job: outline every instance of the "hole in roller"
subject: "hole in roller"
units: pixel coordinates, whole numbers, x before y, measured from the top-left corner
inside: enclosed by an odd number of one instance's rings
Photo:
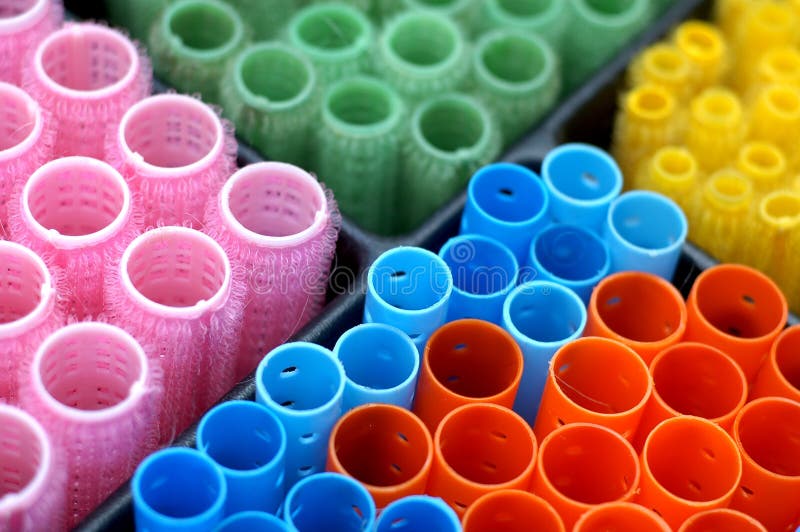
[[[46,272],[30,256],[8,248],[0,243],[0,325],[11,323],[28,315],[36,309],[41,300],[42,289],[46,278]]]
[[[362,510],[356,505],[352,505],[352,508],[354,512],[358,517],[359,519],[363,519],[364,515]]]
[[[508,436],[506,433],[494,430],[495,431],[491,431],[492,436],[493,436],[499,440],[503,441],[507,440]]]
[[[280,402],[280,405],[284,407],[290,408],[294,406],[295,402],[292,400],[287,400]]]
[[[425,109],[419,120],[419,128],[424,139],[433,147],[444,152],[453,152],[474,147],[480,140],[484,133],[485,124],[478,108],[463,100],[442,99],[437,101]]]
[[[357,18],[348,11],[332,7],[317,8],[309,15],[302,18],[297,29],[300,39],[313,47],[328,50],[340,50],[352,46],[365,33],[365,29]]]
[[[454,346],[454,350],[459,351],[465,350],[468,347],[467,344],[463,343],[459,343]]]
[[[741,490],[745,497],[750,497],[754,495],[754,494],[753,490],[745,486],[741,486]]]
[[[298,468],[298,473],[301,477],[310,475],[313,471],[314,470],[313,466],[307,465]]]
[[[5,412],[0,412],[0,465],[0,499],[7,495],[20,492],[24,489],[33,481],[37,471],[41,465],[43,457],[43,443],[29,425],[18,417]]]
[[[398,432],[397,435],[398,439],[405,443],[408,443],[408,438],[405,434]]]
[[[315,433],[305,433],[307,434],[303,434],[300,438],[301,443],[306,444],[307,444],[311,443],[317,439],[317,434]]]
[[[265,47],[247,53],[240,65],[239,75],[245,88],[253,95],[263,98],[268,102],[288,102],[300,96],[309,86],[312,82],[311,73],[306,64],[298,55],[286,49]],[[273,75],[280,71],[280,76]]]
[[[406,272],[404,271],[396,271],[391,274],[392,279],[399,280],[406,276]]]
[[[230,14],[224,9],[209,2],[197,2],[186,4],[174,10],[169,21],[169,30],[176,37],[188,48],[207,51],[221,48],[229,44],[236,34],[236,23]]]
[[[28,106],[25,100],[17,94],[6,88],[0,87],[0,115],[3,119],[0,123],[0,151],[11,148],[19,144],[33,132],[35,125],[35,118],[34,106]]]
[[[297,371],[297,367],[295,366],[289,366],[282,370],[281,373],[286,376],[293,374]]]
[[[408,526],[409,522],[407,518],[401,518],[403,517],[399,518],[393,519],[390,525],[392,529],[395,529],[404,528]]]
[[[429,67],[445,61],[456,51],[458,40],[458,35],[451,26],[442,19],[430,17],[424,14],[408,16],[393,28],[388,41],[389,46],[394,53],[404,61],[413,65],[423,67]]]
[[[754,305],[755,303],[755,299],[751,296],[747,295],[743,295],[742,298],[743,302],[747,303],[745,304]]]

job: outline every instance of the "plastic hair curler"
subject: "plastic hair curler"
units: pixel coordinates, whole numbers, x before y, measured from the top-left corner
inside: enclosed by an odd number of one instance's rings
[[[290,164],[275,162],[262,162],[240,169],[226,182],[219,195],[212,198],[208,207],[204,231],[218,241],[230,258],[237,282],[244,287],[246,304],[242,328],[242,342],[238,361],[237,376],[241,378],[252,371],[266,352],[284,342],[318,314],[324,304],[328,277],[335,251],[341,220],[336,204],[331,194],[309,173]]]
[[[653,509],[674,529],[695,513],[709,509],[728,507],[742,476],[742,460],[733,440],[722,428],[710,421],[692,416],[680,416],[663,421],[648,436],[641,455],[642,476],[636,502],[646,508]]]
[[[150,97],[130,107],[122,118],[117,134],[110,136],[106,149],[107,160],[126,178],[133,193],[139,196],[144,209],[144,222],[146,226],[175,225],[189,225],[197,229],[201,226],[207,202],[217,196],[225,181],[236,169],[236,144],[231,126],[220,118],[214,110],[193,97],[174,94],[163,94]]]
[[[628,73],[631,86],[650,85],[658,85],[671,94],[677,102],[683,103],[689,99],[692,94],[692,88],[690,84],[692,70],[690,60],[674,43],[661,42],[648,47],[636,57],[629,67]]]
[[[260,41],[279,39],[284,28],[298,6],[303,4],[304,0],[223,0],[235,8],[252,36],[253,40]]]
[[[368,272],[368,282],[364,316],[364,323],[383,323],[394,326],[409,335],[421,354],[429,337],[433,332],[446,322],[449,301],[453,287],[453,278],[447,265],[441,258],[429,251],[414,247],[396,247],[385,252],[375,260]]]
[[[129,334],[115,326],[94,322],[83,322],[69,325],[54,332],[40,345],[27,372],[21,379],[20,404],[40,421],[63,458],[67,476],[67,521],[70,528],[75,526],[109,495],[127,480],[138,462],[158,447],[158,432],[157,419],[162,395],[160,369],[148,361],[140,344]]]
[[[131,37],[146,43],[151,27],[157,19],[160,13],[170,0],[138,0],[134,3],[129,0],[105,0],[104,4],[108,13],[108,20],[115,26],[125,27],[130,33]]]
[[[372,2],[385,22],[396,16],[402,11],[417,10],[426,10],[453,20],[467,33],[473,29],[477,23],[476,19],[479,15],[479,2],[472,0],[349,0],[350,3],[367,2]]]
[[[565,528],[560,516],[547,501],[526,491],[509,489],[493,491],[482,496],[473,503],[464,515],[463,522],[463,532],[483,532],[489,530],[502,530],[508,532],[525,532],[533,528],[538,531],[545,532],[565,532]]]
[[[221,522],[213,532],[292,532],[287,523],[274,515],[265,512],[247,511],[231,515]]]
[[[628,441],[632,440],[652,391],[652,379],[643,360],[630,348],[613,340],[597,337],[584,337],[562,346],[552,359],[534,429],[539,442],[562,425],[578,422],[598,424],[619,433]]]
[[[366,489],[358,482],[348,477],[334,473],[320,473],[303,479],[290,490],[285,500],[284,517],[290,528],[299,532],[315,532],[321,530],[335,530],[368,531],[372,530],[375,522],[376,512],[375,504]]]
[[[424,494],[433,458],[433,445],[430,434],[422,421],[409,411],[398,406],[381,404],[368,404],[350,411],[339,420],[331,433],[328,445],[327,470],[353,477],[364,485],[372,497],[379,511],[393,502],[409,496]]]
[[[99,315],[104,309],[104,265],[118,260],[122,250],[139,234],[142,222],[140,213],[135,213],[130,191],[123,177],[107,163],[87,157],[73,156],[48,162],[35,171],[25,183],[21,195],[9,204],[9,231],[13,239],[47,258],[56,273],[60,305],[66,314],[80,320]]]
[[[611,530],[618,532],[671,532],[672,530],[662,518],[655,512],[633,503],[625,502],[612,502],[596,506],[584,513],[578,520],[573,531],[578,532],[599,532]]]
[[[8,203],[15,197],[31,174],[52,157],[52,149],[53,137],[52,122],[34,99],[20,88],[0,81],[0,110],[4,117],[3,125],[0,129],[0,240],[8,234],[8,217],[7,213]]]
[[[243,295],[241,287],[232,282],[230,263],[223,249],[207,235],[186,227],[160,227],[146,232],[135,239],[124,251],[120,260],[108,265],[105,274],[106,318],[129,332],[142,344],[150,361],[160,361],[164,375],[164,396],[160,415],[161,443],[168,442],[220,398],[234,383],[234,371],[242,318]]]
[[[501,162],[483,166],[472,177],[468,185],[467,198],[461,220],[460,234],[478,234],[493,238],[506,246],[515,256],[520,265],[524,264],[531,241],[549,222],[549,196],[540,178],[532,171],[523,166],[511,163]]]
[[[757,95],[751,106],[748,135],[750,139],[774,144],[783,153],[787,165],[797,167],[800,157],[800,150],[796,147],[800,141],[800,86],[792,86],[777,84],[768,86]]]
[[[539,36],[547,41],[555,51],[560,51],[564,37],[570,23],[570,13],[567,3],[559,0],[484,0],[482,7],[474,24],[475,28],[480,31],[496,29],[512,29],[526,34]]]
[[[509,408],[513,406],[523,373],[523,358],[519,347],[510,334],[498,326],[481,320],[465,319],[448,323],[437,330],[428,340],[423,356],[413,410],[433,434],[443,418],[454,409],[465,404],[490,403]]]
[[[311,124],[317,124],[319,105],[316,74],[313,66],[309,59],[299,51],[288,45],[277,42],[263,42],[246,47],[229,63],[228,68],[220,84],[220,102],[227,116],[234,122],[237,134],[270,159],[305,166],[311,155],[311,147],[308,141],[312,133]]]
[[[287,449],[287,439],[286,432],[281,422],[269,409],[254,401],[227,401],[215,407],[203,416],[197,429],[197,449],[217,464],[225,477],[228,494],[225,505],[225,516],[251,511],[257,511],[276,514],[285,495],[284,476],[284,462]]]
[[[782,85],[800,88],[800,50],[792,46],[780,46],[764,52],[755,68],[746,97],[747,101],[751,101],[765,89],[771,86]]]
[[[588,308],[588,319],[585,335],[610,338],[626,345],[636,351],[646,364],[650,363],[656,354],[680,341],[684,337],[687,321],[687,311],[683,298],[676,288],[665,280],[650,273],[628,271],[613,274],[603,279],[598,285],[592,294]]]
[[[332,351],[342,364],[346,377],[343,399],[343,411],[346,412],[361,405],[371,403],[391,404],[410,410],[412,405],[420,366],[420,354],[408,335],[396,328],[385,324],[371,323],[359,325],[348,330],[339,339]]]
[[[528,424],[514,412],[501,406],[487,403],[475,403],[462,406],[449,413],[438,426],[434,438],[434,459],[427,490],[428,495],[441,497],[463,519],[464,513],[478,498],[487,493],[503,489],[526,489],[530,483],[536,461],[537,449],[536,439]]]
[[[56,156],[81,155],[102,159],[106,136],[114,130],[129,107],[149,94],[151,89],[152,73],[149,61],[142,51],[119,31],[93,23],[69,23],[44,39],[34,51],[30,68],[25,70],[23,85],[25,89],[53,119],[56,136],[53,149]]]
[[[527,264],[527,271],[523,270],[523,276],[528,275],[537,280],[550,281],[570,289],[580,297],[584,304],[588,304],[593,289],[601,280],[608,275],[611,263],[607,244],[593,233],[576,225],[552,224],[535,237],[530,247]]]
[[[131,481],[131,488],[137,532],[199,531],[212,530],[222,521],[225,502],[228,495],[224,474],[209,457],[193,449],[181,448],[167,448],[150,455],[139,465]]]
[[[300,480],[324,470],[328,443],[331,432],[342,413],[342,401],[345,379],[344,371],[340,363],[328,349],[306,342],[293,342],[279,346],[266,355],[256,370],[256,400],[274,413],[286,429],[287,441],[285,461],[285,484],[288,490]],[[288,497],[285,510],[289,508]]]
[[[742,471],[741,482],[735,491],[730,507],[749,515],[761,522],[767,530],[791,530],[800,523],[800,507],[797,503],[800,499],[800,404],[784,398],[769,397],[752,401],[741,409],[734,423],[733,435],[742,458]]]
[[[648,161],[642,167],[633,184],[633,188],[652,190],[670,198],[687,214],[690,200],[698,186],[701,177],[699,166],[696,159],[689,150],[684,147],[674,146],[664,146],[656,151]]]
[[[246,44],[248,37],[242,18],[232,6],[219,0],[180,0],[169,1],[149,33],[148,47],[153,63],[154,72],[166,82],[181,92],[201,94],[206,103],[220,103],[220,80],[224,79],[226,65]],[[211,26],[216,31],[206,31]]]
[[[585,144],[571,143],[562,145],[546,154],[542,166],[542,177],[550,197],[550,215],[555,222],[575,224],[596,232],[600,231],[606,219],[608,208],[621,191],[623,178],[617,163],[604,150]]]
[[[0,529],[18,532],[36,532],[43,529],[52,530],[66,529],[66,480],[63,469],[57,459],[55,450],[48,435],[38,421],[28,413],[8,405],[0,404],[0,441],[4,442],[0,454]]]
[[[736,168],[744,175],[748,177],[753,185],[754,195],[756,199],[778,188],[788,187],[789,183],[789,165],[785,155],[777,146],[769,142],[759,141],[745,142],[740,148],[735,163]]]
[[[734,418],[747,400],[748,386],[743,372],[735,362],[721,351],[705,344],[684,342],[672,346],[660,352],[650,364],[650,372],[653,378],[654,388],[641,420],[634,443],[637,449],[642,449],[647,436],[662,420],[682,415],[692,415],[708,419],[719,425],[729,433],[732,429]]]
[[[720,84],[727,72],[729,64],[729,54],[728,45],[725,38],[718,28],[709,23],[696,20],[689,20],[677,26],[672,36],[672,41],[682,54],[688,59],[690,67],[690,75],[689,86],[692,94],[697,94],[710,87]]]
[[[519,268],[517,260],[508,248],[495,239],[475,234],[463,234],[447,241],[439,252],[439,256],[447,263],[452,275],[454,284],[448,308],[448,321],[469,318],[479,319],[497,324],[501,323],[503,302],[511,291],[517,284]]]
[[[800,358],[795,355],[800,351],[800,325],[796,325],[782,331],[772,344],[768,357],[763,364],[756,380],[751,389],[750,399],[772,396],[781,396],[800,403]]]
[[[461,524],[457,515],[442,499],[433,497],[416,495],[399,499],[382,510],[376,524],[375,532],[426,532],[432,530],[439,532],[462,532]]]
[[[531,491],[549,502],[562,518],[566,529],[571,530],[580,516],[593,507],[607,502],[631,500],[635,495],[640,477],[640,469],[636,454],[630,443],[613,431],[598,425],[582,423],[568,423],[550,434],[542,441],[532,484]]]
[[[695,96],[691,101],[688,124],[685,139],[685,144],[695,157],[704,172],[710,173],[725,167],[734,160],[737,152],[745,137],[746,125],[743,107],[737,95],[729,89],[720,87],[712,87]]]
[[[749,382],[753,381],[772,344],[786,324],[788,314],[786,300],[778,287],[765,275],[747,266],[732,264],[721,264],[703,271],[694,282],[687,302],[688,316],[685,340],[702,342],[718,348],[736,361],[742,369]]]
[[[704,511],[693,515],[685,521],[678,530],[678,532],[767,532],[763,525],[755,519],[738,511],[725,508]]]
[[[24,368],[29,365],[40,343],[52,332],[65,323],[65,318],[56,306],[57,294],[52,273],[41,258],[28,248],[12,242],[0,241],[0,264],[4,265],[0,271],[0,401],[16,405],[18,398],[18,376]]]
[[[572,290],[551,282],[543,281],[533,281],[518,286],[506,299],[503,310],[503,328],[508,331],[520,347],[523,353],[524,367],[521,380],[514,404],[514,410],[526,420],[529,424],[533,425],[547,377],[550,360],[559,348],[580,337],[586,325],[586,312],[583,302]]]
[[[0,19],[0,56],[3,60],[0,70],[0,82],[5,82],[18,86],[22,83],[23,71],[29,68],[27,62],[30,52],[36,48],[39,43],[62,24],[64,16],[61,0],[8,0],[3,3]]]

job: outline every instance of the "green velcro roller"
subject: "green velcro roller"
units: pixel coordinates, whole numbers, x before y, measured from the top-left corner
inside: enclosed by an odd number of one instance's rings
[[[458,25],[447,17],[429,10],[414,10],[401,13],[386,24],[378,43],[375,69],[378,74],[389,83],[403,96],[412,101],[418,101],[429,96],[459,89],[465,84],[469,73],[469,47]]]
[[[474,26],[480,5],[484,0],[377,0],[383,20],[387,21],[402,11],[424,9],[443,15],[457,22],[466,33],[471,33]]]
[[[221,102],[226,116],[235,123],[237,134],[270,159],[307,167],[311,154],[309,138],[311,122],[316,120],[319,109],[319,102],[315,71],[310,61],[299,51],[287,44],[275,42],[263,42],[246,47],[232,62],[221,86]]]
[[[326,91],[322,105],[322,121],[318,131],[315,169],[320,180],[333,190],[341,211],[364,228],[375,233],[384,235],[392,233],[394,221],[401,213],[396,211],[398,204],[395,200],[397,192],[400,161],[400,145],[406,124],[405,107],[399,95],[385,82],[371,77],[359,76],[340,81]]]
[[[253,40],[260,41],[276,38],[281,32],[301,3],[297,0],[223,0],[236,9],[251,32]]]
[[[490,32],[483,36],[477,44],[473,56],[474,92],[494,113],[505,146],[515,141],[547,112],[557,100],[561,85],[558,58],[549,44],[541,38],[521,31],[500,29]]]
[[[289,42],[308,56],[316,68],[319,84],[324,85],[369,70],[371,49],[374,45],[374,30],[370,21],[365,14],[356,8],[340,2],[327,2],[311,5],[297,12],[290,21],[287,29]]]
[[[148,37],[150,29],[170,0],[104,0],[109,20],[113,25],[126,28],[131,37],[144,43]]]
[[[219,103],[219,86],[226,69],[226,63],[235,56],[246,43],[246,33],[244,25],[238,13],[230,6],[217,0],[180,0],[169,5],[154,25],[149,38],[149,49],[152,59],[154,71],[160,78],[181,92],[190,93],[200,93],[204,101],[211,103]]]
[[[402,232],[414,229],[463,188],[475,171],[494,160],[500,153],[500,136],[488,110],[475,98],[457,92],[431,97],[419,105],[413,113],[407,139],[404,143],[402,176],[398,193],[398,200],[405,210],[398,230]]]
[[[476,29],[480,32],[486,32],[495,29],[516,29],[542,37],[553,46],[556,51],[560,50],[563,36],[568,26],[570,13],[567,0],[484,0],[482,10],[476,24]]]

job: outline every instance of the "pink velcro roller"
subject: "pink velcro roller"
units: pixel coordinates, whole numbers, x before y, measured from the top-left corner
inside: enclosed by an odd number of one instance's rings
[[[7,235],[8,216],[7,211],[7,203],[36,169],[50,159],[54,130],[50,127],[52,123],[33,98],[21,89],[11,84],[0,82],[0,150],[0,239]]]
[[[30,54],[45,37],[57,29],[63,22],[63,8],[60,0],[0,0],[0,66],[0,80],[17,85],[21,85],[23,69],[27,68],[27,64]]]
[[[197,99],[184,95],[164,94],[147,98],[130,108],[122,118],[117,134],[110,137],[106,149],[106,160],[116,167],[129,182],[132,190],[141,197],[145,208],[145,222],[146,226],[171,225],[190,225],[198,229],[202,222],[205,208],[210,198],[217,196],[225,181],[236,169],[236,143],[231,125],[220,118],[215,110]]]
[[[9,232],[13,240],[26,246],[48,259],[54,269],[59,271],[58,282],[59,303],[67,315],[79,319],[98,315],[104,308],[103,290],[104,264],[118,261],[123,250],[137,235],[141,227],[141,217],[134,216],[129,188],[120,174],[105,162],[83,156],[74,156],[51,161],[34,172],[24,186],[21,195],[9,204]]]
[[[324,303],[328,278],[341,222],[341,217],[331,192],[326,190],[311,174],[291,164],[276,162],[262,162],[247,166],[236,172],[225,184],[218,198],[209,205],[205,231],[221,244],[231,258],[237,272],[247,277],[243,280],[247,293],[240,354],[236,376],[241,377],[252,371],[267,352],[286,341],[320,311]]]
[[[123,114],[132,105],[149,94],[151,88],[152,70],[149,61],[136,45],[120,32],[94,23],[71,23],[46,37],[35,50],[30,67],[24,70],[23,87],[57,120],[57,132],[54,149],[55,156],[82,155],[103,159],[106,134],[116,129]]]
[[[44,261],[32,251],[17,243],[0,241],[0,400],[11,403],[16,403],[18,395],[18,376],[23,367],[29,364],[38,346],[50,332],[62,325],[64,321],[56,308],[56,293],[52,276]]]
[[[130,334],[115,326],[96,322],[84,322],[68,325],[51,334],[37,350],[31,366],[21,380],[20,404],[39,420],[49,435],[66,468],[67,474],[67,525],[73,527],[129,477],[142,459],[158,447],[157,415],[162,390],[158,368],[152,367],[141,346]]]
[[[148,359],[159,362],[162,368],[165,393],[160,412],[160,442],[168,442],[222,396],[234,383],[235,360],[238,353],[244,295],[242,284],[233,282],[230,261],[221,246],[207,235],[190,228],[170,226],[153,229],[137,237],[125,250],[120,261],[107,269],[105,298],[108,319],[129,332],[143,345]]]
[[[60,531],[66,529],[65,474],[56,456],[50,438],[38,421],[29,414],[15,407],[0,404],[0,490],[0,530],[14,532]]]

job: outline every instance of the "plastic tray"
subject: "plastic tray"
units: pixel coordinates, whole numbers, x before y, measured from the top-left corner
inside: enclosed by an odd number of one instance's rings
[[[634,39],[611,61],[582,86],[564,100],[540,123],[507,151],[501,159],[527,166],[537,172],[546,153],[559,144],[570,141],[586,142],[608,149],[620,90],[624,87],[625,71],[631,59],[644,47],[660,39],[681,21],[692,17],[708,18],[712,0],[675,0],[674,4],[640,35]],[[295,335],[293,339],[313,342],[331,348],[342,333],[361,322],[366,286],[366,271],[371,262],[385,250],[400,245],[420,246],[437,251],[446,240],[457,233],[466,193],[460,193],[413,233],[397,237],[385,238],[366,233],[345,218],[337,247],[326,307],[320,315]],[[126,482],[75,529],[84,532],[115,530],[121,532],[134,530],[133,511],[130,488]],[[718,262],[697,247],[687,244],[684,248],[673,282],[686,297],[698,273]],[[102,4],[95,1],[65,0],[66,7],[75,18],[103,19]],[[254,377],[250,375],[231,390],[222,400],[242,399],[253,400],[255,395]],[[239,166],[263,160],[257,152],[243,145],[239,149]],[[194,447],[196,426],[192,426],[177,438],[173,445]],[[790,323],[798,323],[797,316],[790,316]],[[156,92],[167,89],[162,85],[156,85]]]

